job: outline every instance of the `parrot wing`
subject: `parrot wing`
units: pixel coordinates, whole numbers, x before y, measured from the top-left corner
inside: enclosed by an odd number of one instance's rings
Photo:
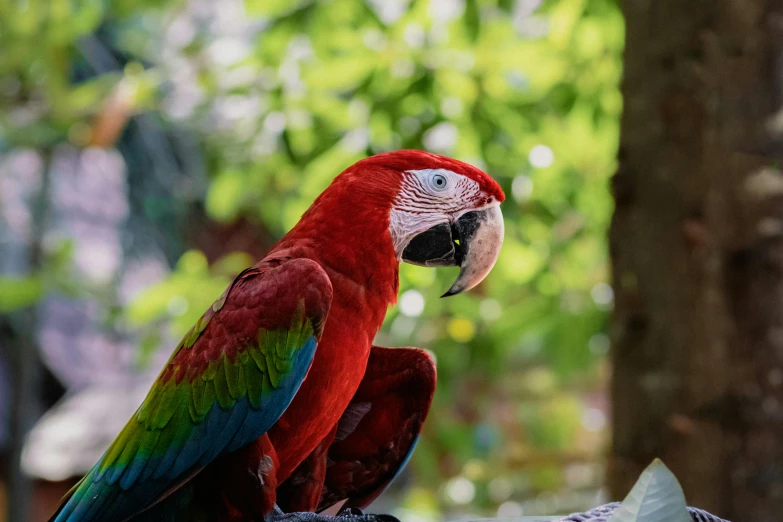
[[[132,517],[128,522],[208,522],[248,520],[263,522],[266,514],[274,509],[278,464],[276,452],[266,433],[240,449],[218,457],[196,476],[171,494],[150,508]]]
[[[306,259],[263,261],[240,274],[221,297],[184,337],[142,404],[97,464],[72,490],[52,520],[56,522],[124,521],[154,504],[173,492],[218,456],[249,444],[267,431],[285,411],[307,374],[331,303],[332,289],[328,276],[316,262]]]
[[[373,346],[365,375],[351,402],[338,423],[335,438],[328,451],[326,475],[318,512],[347,498],[344,507],[364,508],[377,498],[394,479],[409,460],[430,407],[435,389],[436,373],[434,361],[425,351],[411,348],[385,348]]]

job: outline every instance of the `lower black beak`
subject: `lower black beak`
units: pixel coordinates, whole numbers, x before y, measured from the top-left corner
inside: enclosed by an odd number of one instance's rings
[[[402,259],[410,263],[425,266],[460,266],[461,270],[457,279],[443,297],[454,295],[474,287],[484,279],[496,262],[503,240],[504,228],[502,214],[498,205],[487,209],[465,213],[453,224],[440,224],[414,237],[403,251]]]

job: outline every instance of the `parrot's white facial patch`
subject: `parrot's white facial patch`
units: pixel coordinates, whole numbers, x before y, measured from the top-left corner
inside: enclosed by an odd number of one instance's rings
[[[401,260],[403,251],[413,237],[437,225],[444,223],[452,223],[464,214],[477,208],[485,199],[478,183],[472,179],[445,169],[406,170],[401,190],[394,203],[390,215],[390,231],[397,258]]]

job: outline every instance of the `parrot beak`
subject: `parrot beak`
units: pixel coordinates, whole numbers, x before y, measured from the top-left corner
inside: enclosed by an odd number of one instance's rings
[[[500,209],[497,205],[482,210],[467,212],[452,224],[440,224],[414,237],[403,251],[402,259],[409,263],[428,267],[449,266],[460,266],[460,273],[451,287],[442,297],[452,296],[475,287],[486,277],[496,262],[502,245],[504,234],[504,223]]]

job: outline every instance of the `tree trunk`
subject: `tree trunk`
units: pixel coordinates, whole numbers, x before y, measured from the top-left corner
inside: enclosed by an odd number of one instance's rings
[[[610,236],[616,304],[612,327],[614,378],[612,388],[614,410],[613,445],[609,471],[611,494],[621,499],[653,457],[660,456],[680,480],[690,503],[736,521],[765,522],[783,520],[783,180],[779,160],[783,155],[783,0],[621,0],[627,24],[619,169],[612,182],[616,205]]]

